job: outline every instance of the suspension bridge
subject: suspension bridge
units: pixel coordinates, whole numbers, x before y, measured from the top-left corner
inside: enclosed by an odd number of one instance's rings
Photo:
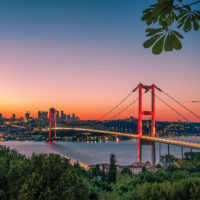
[[[151,145],[151,162],[154,167],[156,162],[155,151],[155,142],[159,142],[159,158],[161,155],[161,143],[168,144],[168,155],[169,153],[169,145],[174,145],[181,146],[181,152],[183,158],[183,147],[187,147],[193,149],[191,148],[200,149],[200,143],[194,143],[174,140],[156,137],[155,109],[155,98],[159,99],[163,103],[167,106],[187,122],[191,123],[189,120],[178,112],[154,93],[156,90],[163,93],[171,99],[177,103],[193,115],[200,119],[200,117],[177,101],[169,95],[163,91],[154,84],[150,86],[144,85],[140,83],[134,90],[130,93],[118,104],[111,110],[99,119],[90,124],[87,128],[73,127],[57,127],[56,119],[56,115],[57,111],[53,108],[50,109],[49,126],[49,140],[52,136],[56,137],[56,130],[66,130],[83,131],[100,133],[107,134],[137,138],[138,144],[137,158],[138,162],[142,162],[142,145]],[[138,121],[137,134],[132,133],[109,130],[104,130],[104,128],[100,127],[98,123],[107,117],[111,116],[108,120],[112,120],[121,115],[122,113],[127,112],[127,115],[130,114],[130,107],[137,101],[139,101],[138,106]],[[151,132],[150,136],[143,135],[142,130],[143,132],[142,125],[142,120],[143,115],[147,115],[151,117]],[[142,107],[142,99],[143,95],[149,91],[151,95],[151,110],[143,111]],[[139,97],[135,99],[131,102],[130,99],[130,95],[138,90],[139,92]],[[129,103],[122,109],[120,111],[120,105],[129,99]]]

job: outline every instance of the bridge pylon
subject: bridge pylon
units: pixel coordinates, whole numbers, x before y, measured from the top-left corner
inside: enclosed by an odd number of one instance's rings
[[[141,162],[142,160],[142,145],[151,145],[152,151],[152,165],[155,166],[156,159],[155,156],[155,142],[150,142],[144,141],[141,139],[142,133],[142,116],[145,115],[150,115],[152,120],[151,121],[151,136],[154,137],[155,137],[156,132],[155,127],[155,88],[157,88],[159,90],[154,84],[150,86],[147,86],[140,83],[133,91],[134,93],[138,88],[139,90],[139,104],[138,121],[138,162]],[[143,111],[142,108],[142,94],[143,96],[142,90],[145,89],[145,93],[146,93],[150,90],[151,90],[152,96],[152,102],[151,111]]]
[[[52,132],[54,132],[54,137],[56,137],[56,129],[51,130],[53,129],[51,128],[56,128],[56,124],[57,126],[56,121],[56,116],[57,112],[54,108],[50,108],[49,113],[49,139],[53,138],[52,137]]]

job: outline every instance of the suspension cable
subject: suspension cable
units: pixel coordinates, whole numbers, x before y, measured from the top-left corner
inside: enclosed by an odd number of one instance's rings
[[[163,93],[173,100],[181,106],[187,110],[198,118],[200,119],[200,117],[190,110],[183,105],[179,102],[177,101],[169,95],[163,91],[162,90]]]
[[[180,113],[170,106],[164,101],[156,95],[154,93],[155,98],[156,97],[166,105],[179,115],[183,118],[189,123],[190,121],[186,118],[180,114]],[[153,94],[151,91],[150,92]]]
[[[120,106],[120,104],[124,102],[132,93],[132,91],[129,95],[128,93],[128,97],[127,95],[121,102],[116,105],[118,106],[116,106],[106,114],[97,121],[99,121],[105,117],[109,114],[119,106]]]
[[[139,97],[136,99],[126,107],[114,116],[109,119],[110,120],[114,118],[116,116],[120,114],[125,110],[131,106],[133,104],[139,99]],[[142,94],[143,95],[145,92]]]

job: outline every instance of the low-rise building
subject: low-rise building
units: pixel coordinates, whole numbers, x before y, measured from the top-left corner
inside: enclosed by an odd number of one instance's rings
[[[125,168],[129,168],[134,175],[137,175],[142,172],[142,166],[140,165],[130,165],[126,166],[119,166],[118,169],[121,173],[121,169],[122,170]]]
[[[158,169],[158,168],[151,166],[146,166],[146,169],[150,172],[155,173]]]

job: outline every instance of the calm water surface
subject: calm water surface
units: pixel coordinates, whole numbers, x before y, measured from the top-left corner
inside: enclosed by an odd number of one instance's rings
[[[5,145],[10,148],[18,150],[18,152],[27,156],[31,156],[33,152],[38,153],[44,153],[48,154],[57,152],[66,156],[87,164],[87,165],[100,163],[109,162],[109,155],[113,152],[116,156],[117,160],[117,164],[124,165],[128,165],[133,163],[137,161],[137,140],[123,140],[118,142],[116,141],[98,142],[92,141],[88,142],[62,141],[54,141],[50,143],[44,141],[38,142],[40,141],[10,141],[0,142],[0,145]],[[142,147],[142,161],[147,161],[147,160],[151,161],[151,146],[146,145]],[[174,140],[178,140],[190,142],[200,143],[200,137],[180,137],[178,138],[173,138]],[[172,145],[170,145],[170,154],[174,155],[177,157],[181,157],[181,147]],[[161,144],[161,155],[167,155],[167,144]],[[159,154],[159,145],[160,144],[156,143],[156,162],[158,162]],[[184,148],[184,152],[187,152],[191,150],[190,148]],[[200,152],[200,150],[193,149],[194,152]]]

